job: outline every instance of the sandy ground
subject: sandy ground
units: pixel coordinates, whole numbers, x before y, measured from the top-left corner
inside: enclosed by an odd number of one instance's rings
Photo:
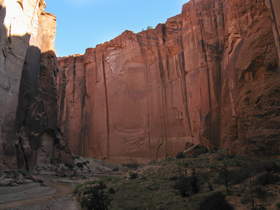
[[[79,205],[76,201],[72,196],[73,189],[76,183],[70,181],[64,182],[60,181],[62,180],[54,179],[50,180],[43,177],[44,185],[36,183],[27,184],[15,187],[0,187],[0,209],[3,210],[65,210],[80,210]]]

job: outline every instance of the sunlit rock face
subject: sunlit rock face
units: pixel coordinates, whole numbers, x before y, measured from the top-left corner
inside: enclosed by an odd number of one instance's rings
[[[165,24],[160,24],[154,29],[141,32],[137,34],[127,31],[111,41],[100,45],[93,49],[88,49],[84,55],[75,55],[59,59],[60,70],[58,79],[59,97],[59,123],[74,153],[121,162],[128,161],[145,161],[169,156],[183,150],[186,143],[202,144],[208,147],[222,147],[236,153],[257,154],[273,154],[279,152],[280,124],[280,85],[279,58],[277,54],[278,36],[276,29],[280,25],[272,17],[272,11],[266,1],[238,0],[192,0],[183,7],[182,14],[169,19]],[[274,15],[279,15],[278,1],[274,0]]]
[[[0,165],[1,167],[2,161],[7,160],[8,165],[12,165],[13,161],[8,159],[7,157],[15,157],[15,144],[17,140],[16,134],[21,127],[21,122],[16,122],[16,115],[21,81],[22,81],[30,86],[34,85],[34,81],[38,79],[39,73],[33,74],[28,70],[31,80],[26,81],[22,76],[23,69],[28,65],[33,65],[33,68],[40,68],[41,62],[43,62],[41,58],[41,53],[45,53],[54,49],[55,28],[56,22],[55,17],[48,13],[44,12],[45,4],[44,0],[2,0],[0,3],[0,17],[1,21],[0,42],[0,111],[0,156],[5,155],[5,159],[0,157],[1,161]],[[33,90],[39,86],[32,86]],[[25,98],[31,95],[25,94]],[[18,130],[16,128],[16,124],[18,124]],[[22,112],[19,108],[18,113]],[[30,89],[24,92],[30,92]],[[55,58],[55,54],[51,57]],[[33,56],[32,53],[36,52]]]

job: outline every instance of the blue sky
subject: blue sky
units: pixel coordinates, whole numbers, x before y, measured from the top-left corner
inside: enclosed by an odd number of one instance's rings
[[[58,57],[73,54],[80,54],[84,53],[85,49],[112,39],[126,30],[130,30],[137,32],[147,28],[147,26],[155,26],[159,23],[165,22],[167,18],[171,17],[180,13],[183,4],[189,0],[46,0],[47,6],[47,11],[57,15],[57,29],[56,48]]]

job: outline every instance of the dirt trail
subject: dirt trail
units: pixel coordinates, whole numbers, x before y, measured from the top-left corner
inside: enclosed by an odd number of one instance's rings
[[[25,186],[4,188],[0,189],[0,209],[3,210],[48,210],[48,209],[53,210],[78,210],[80,209],[78,204],[72,196],[73,189],[75,185],[73,182],[65,183],[60,182],[62,181],[56,180],[44,179],[44,184],[47,186],[43,186],[39,184],[36,184]]]
[[[99,179],[105,176],[121,176],[125,173],[121,170],[115,172],[111,169],[117,166],[103,163],[103,162],[89,159],[87,169],[89,168],[95,173],[93,174],[92,172],[88,174],[83,173],[72,178],[60,177],[48,174],[48,171],[46,174],[38,176],[38,180],[43,180],[43,185],[38,183],[33,183],[21,185],[13,187],[0,187],[0,210],[80,210],[79,204],[74,197],[72,193],[76,185],[82,183]],[[83,163],[83,160],[79,159],[79,161]]]

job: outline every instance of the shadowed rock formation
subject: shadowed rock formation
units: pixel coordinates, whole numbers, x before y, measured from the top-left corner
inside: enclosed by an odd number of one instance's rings
[[[21,75],[26,51],[28,47],[30,38],[30,34],[27,33],[27,30],[22,23],[25,16],[20,5],[14,1],[0,1],[0,15],[1,19],[0,26],[1,30],[0,33],[0,46],[1,50],[0,55],[0,107],[1,111],[0,114],[0,168],[5,162],[11,164],[16,162],[3,158],[4,154],[7,157],[14,157],[15,153],[14,152],[13,144],[16,140],[15,124],[16,112]],[[19,24],[19,27],[10,27],[15,24]]]
[[[52,15],[44,11],[45,7],[45,0],[29,0],[25,1],[5,0],[0,2],[1,31],[0,42],[1,51],[0,56],[0,108],[3,112],[0,112],[0,168],[4,167],[8,167],[12,168],[16,167],[16,156],[17,158],[17,166],[28,170],[39,164],[48,163],[55,158],[57,159],[71,161],[72,157],[67,145],[63,143],[63,138],[61,133],[57,126],[57,96],[56,85],[57,63],[56,57],[54,51],[54,45],[56,26],[56,18]]]
[[[64,141],[63,136],[57,125],[57,94],[56,85],[57,65],[55,53],[52,51],[42,53],[38,48],[30,46],[28,50],[25,61],[21,83],[18,108],[17,113],[16,125],[18,141],[16,143],[16,153],[18,160],[18,168],[24,168],[29,170],[38,165],[51,164],[52,160],[57,160],[70,163],[72,159],[72,155]]]
[[[276,0],[266,0],[266,4],[267,6],[270,10],[271,14],[271,18],[273,25],[273,30],[275,38],[275,42],[277,47],[279,59],[280,61],[280,2]]]
[[[270,155],[279,152],[280,90],[279,56],[276,51],[279,46],[279,4],[277,0],[257,0],[192,0],[184,6],[181,14],[171,18],[164,24],[160,24],[155,28],[137,34],[127,31],[111,41],[102,44],[93,49],[88,49],[84,55],[75,55],[59,59],[60,72],[58,77],[59,101],[59,123],[73,152],[77,154],[117,161],[143,161],[165,157],[183,150],[187,142],[205,145],[210,148],[217,147],[226,148],[233,152],[238,153]]]

